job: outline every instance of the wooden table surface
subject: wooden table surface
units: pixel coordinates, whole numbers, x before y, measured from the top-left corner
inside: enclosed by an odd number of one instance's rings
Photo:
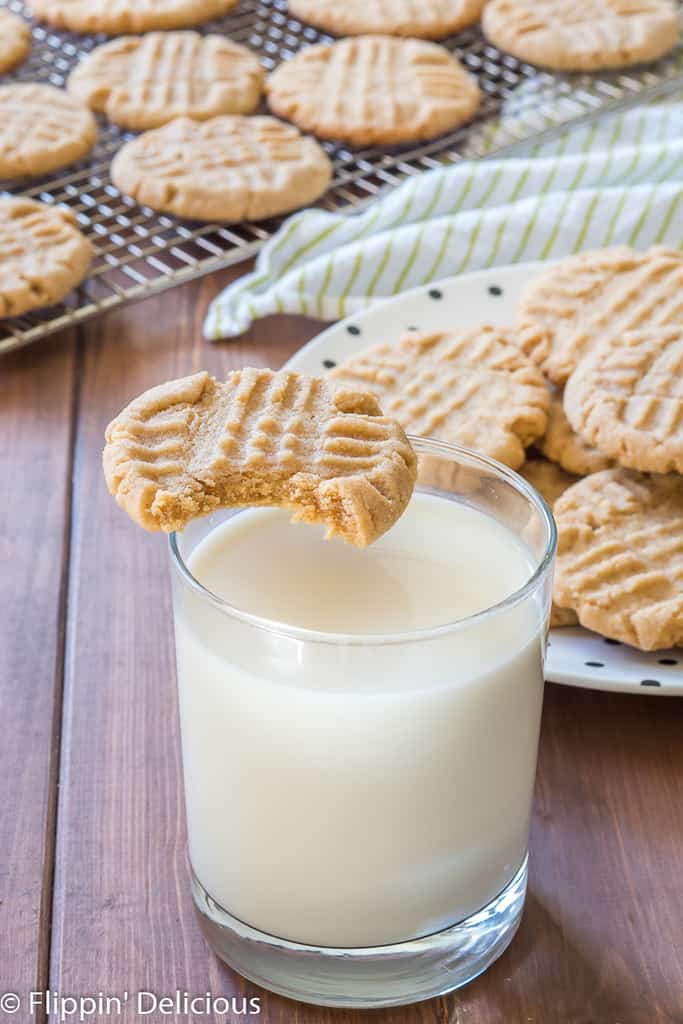
[[[194,917],[188,881],[167,556],[164,541],[133,526],[106,492],[100,462],[105,424],[132,396],[159,381],[206,368],[219,375],[246,363],[277,367],[321,326],[292,317],[267,319],[238,341],[210,346],[200,336],[206,303],[236,270],[165,294],[0,359],[0,545],[2,572],[0,667],[2,730],[0,771],[0,988],[19,994],[25,1003],[16,1015],[0,1011],[0,1021],[43,1021],[46,1014],[27,1010],[26,993],[48,989],[79,996],[131,994],[122,1016],[98,1019],[206,1021],[206,1015],[136,1016],[133,994],[139,992],[261,996],[261,1017],[215,1017],[235,1024],[246,1019],[283,1024],[683,1024],[683,699],[611,695],[549,685],[546,693],[531,845],[531,886],[521,931],[510,949],[487,974],[459,993],[416,1006],[363,1013],[312,1008],[261,992],[222,966],[208,949]]]

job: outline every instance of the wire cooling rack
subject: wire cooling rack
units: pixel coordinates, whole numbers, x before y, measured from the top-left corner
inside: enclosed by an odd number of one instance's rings
[[[64,303],[0,322],[0,353],[21,347],[54,332],[253,256],[278,227],[283,218],[234,225],[200,224],[159,214],[120,194],[109,179],[109,165],[117,149],[132,136],[100,119],[100,139],[88,159],[46,179],[2,183],[2,190],[68,206],[75,212],[80,226],[93,242],[96,255],[88,278]],[[444,41],[477,79],[485,99],[474,123],[422,146],[387,151],[374,148],[357,150],[326,143],[335,171],[331,188],[318,205],[329,210],[357,208],[400,180],[436,166],[509,151],[525,141],[559,131],[567,125],[683,86],[683,45],[654,66],[600,75],[556,76],[534,68],[494,49],[476,27]],[[333,38],[288,16],[286,0],[242,0],[234,13],[199,27],[202,32],[219,31],[255,50],[267,72],[308,44]],[[91,49],[105,40],[104,36],[80,36],[33,23],[33,48],[27,60],[2,81],[42,81],[61,87],[73,66]],[[28,5],[16,0],[0,0],[0,5],[30,20]]]

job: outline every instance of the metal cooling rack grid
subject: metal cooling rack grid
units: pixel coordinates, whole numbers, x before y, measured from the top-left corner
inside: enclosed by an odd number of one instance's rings
[[[4,191],[24,194],[49,203],[64,203],[76,213],[80,227],[94,243],[96,256],[88,278],[64,303],[16,318],[0,320],[0,354],[129,303],[241,261],[256,253],[282,222],[282,218],[233,225],[199,224],[156,213],[117,192],[109,180],[109,165],[116,150],[131,136],[100,119],[100,139],[88,159],[69,168],[67,173],[33,182],[4,182]],[[357,208],[407,176],[462,159],[508,152],[525,141],[558,132],[567,125],[683,86],[683,45],[655,66],[597,76],[552,76],[496,51],[475,28],[444,41],[476,77],[486,99],[474,123],[422,146],[389,151],[374,149],[356,151],[326,143],[335,171],[332,187],[318,205],[329,210]],[[288,17],[286,0],[242,0],[236,12],[200,27],[200,32],[220,31],[254,49],[268,71],[309,43],[333,39]],[[105,40],[105,36],[78,36],[33,23],[33,48],[27,60],[2,81],[42,81],[61,87],[73,66],[92,48]],[[0,5],[29,18],[27,6],[20,0],[0,0]]]

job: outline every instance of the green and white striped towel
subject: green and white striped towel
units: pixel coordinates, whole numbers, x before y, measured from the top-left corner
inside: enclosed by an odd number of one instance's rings
[[[523,156],[460,163],[415,176],[359,212],[340,214],[311,209],[292,216],[261,251],[254,271],[226,289],[210,306],[204,327],[207,339],[239,336],[255,319],[278,312],[297,313],[332,320],[354,313],[380,299],[440,278],[493,266],[558,258],[583,249],[622,243],[642,248],[657,243],[683,248],[683,96],[671,103],[643,106],[576,127],[554,140],[530,146]]]

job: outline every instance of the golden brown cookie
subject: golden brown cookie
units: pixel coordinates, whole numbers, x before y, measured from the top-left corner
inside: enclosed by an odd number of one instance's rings
[[[327,139],[342,140],[356,146],[382,144],[387,145],[432,138],[456,128],[471,118],[481,103],[481,94],[474,80],[445,48],[433,43],[384,35],[367,35],[308,47],[280,65],[267,79],[266,87],[270,106],[274,113],[294,122],[303,130]]]
[[[329,536],[338,536],[362,548],[375,540],[393,525],[408,505],[416,479],[416,457],[399,424],[385,416],[372,395],[285,371],[247,368],[232,372],[226,382],[219,382],[204,372],[151,389],[132,402],[107,428],[103,467],[109,488],[127,514],[147,530],[181,530],[189,521],[224,506],[278,505],[293,510],[295,520],[325,523]]]
[[[540,458],[533,458],[526,461],[519,473],[541,494],[552,510],[559,497],[571,486],[578,481],[578,477],[566,472],[553,462]],[[569,627],[578,625],[578,618],[573,610],[561,608],[553,602],[551,609],[550,624],[551,628]]]
[[[606,338],[619,336],[626,331],[653,328],[683,323],[683,252],[657,247],[644,251],[619,246],[577,254],[554,264],[529,283],[524,290],[520,302],[519,336],[522,347],[557,385],[563,385],[578,363]]]
[[[0,74],[8,71],[25,58],[31,48],[31,33],[29,25],[21,18],[13,14],[4,8],[0,8]]]
[[[109,120],[125,128],[137,131],[158,127],[179,116],[202,120],[218,115],[251,113],[258,105],[263,87],[264,73],[259,61],[248,49],[222,36],[180,32],[150,32],[142,36],[124,36],[96,48],[79,63],[68,79],[68,90],[95,111],[106,114]]]
[[[269,117],[246,117],[235,115],[215,118],[202,122],[182,118],[142,135],[123,146],[111,165],[111,178],[116,187],[142,204],[183,217],[209,221],[237,221],[274,216],[314,202],[328,187],[332,174],[332,166],[324,151],[314,140],[303,136],[293,127]]]
[[[84,157],[91,150],[97,139],[97,126],[94,116],[84,104],[64,91],[48,85],[33,83],[13,83],[0,86],[0,178],[38,177],[68,165]]]
[[[148,31],[191,27],[226,14],[235,7],[239,0],[30,0],[30,7],[35,17],[59,28],[81,33],[104,33],[112,35],[127,33],[143,33]]]
[[[291,15],[324,31],[340,36],[362,35],[375,33],[429,39],[437,39],[461,31],[479,19],[485,0],[345,0],[344,4],[336,0],[289,0],[288,7]]]
[[[569,379],[564,396],[565,410],[571,424],[585,439],[624,467],[652,473],[683,472],[683,326],[628,333],[603,343],[582,361]]]
[[[535,447],[550,460],[569,473],[583,476],[609,468],[614,461],[590,445],[573,429],[565,413],[562,393],[551,385],[551,395],[547,429],[543,437],[535,443]]]
[[[0,316],[17,316],[24,312],[61,301],[86,275],[92,256],[91,245],[76,227],[76,217],[69,211],[60,207],[53,207],[21,197],[0,197]]]
[[[334,381],[371,391],[389,415],[395,416],[410,434],[464,444],[517,469],[525,460],[525,448],[542,435],[546,427],[549,394],[541,373],[521,352],[512,333],[496,328],[485,326],[442,333],[408,332],[396,345],[380,344],[351,357],[330,374]]]
[[[557,500],[567,489],[578,481],[579,477],[565,471],[553,462],[543,458],[529,458],[519,472],[542,496],[552,510]]]
[[[654,61],[672,49],[677,42],[680,30],[678,11],[672,0],[537,0],[490,0],[484,9],[482,24],[485,35],[499,49],[531,64],[563,71],[582,70],[589,71]]]
[[[566,609],[559,606],[553,601],[551,607],[550,622],[549,624],[551,629],[574,627],[580,625],[578,617],[572,609]]]
[[[679,475],[648,476],[620,469],[613,469],[591,475],[573,486],[557,501],[554,512],[560,534],[554,592],[559,603],[576,611],[582,625],[607,637],[622,641],[644,650],[663,649],[683,643],[683,480]]]

